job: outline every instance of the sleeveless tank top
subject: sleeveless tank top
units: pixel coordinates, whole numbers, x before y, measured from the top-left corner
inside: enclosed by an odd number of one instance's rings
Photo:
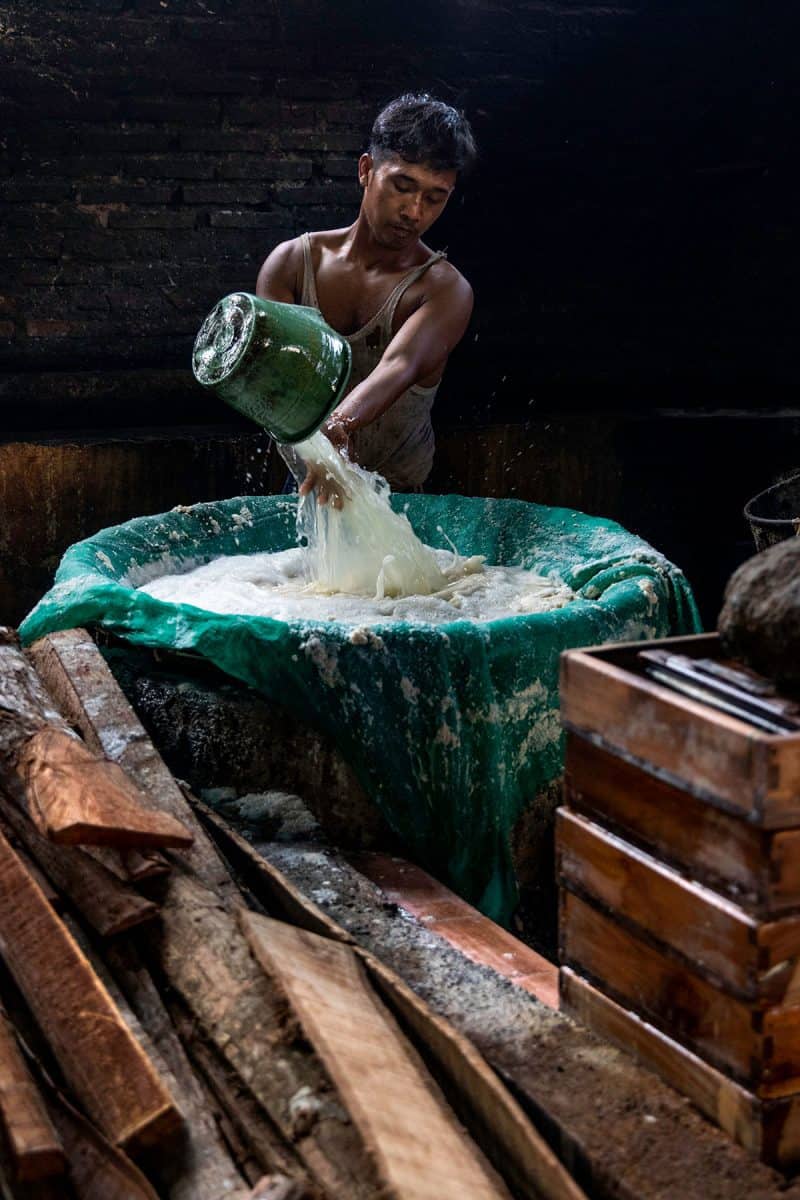
[[[354,432],[351,441],[355,460],[366,469],[377,471],[386,478],[393,490],[407,491],[420,490],[431,469],[434,453],[434,436],[431,421],[431,411],[439,383],[431,387],[412,386],[399,397],[386,412],[368,425]],[[352,373],[347,389],[348,393],[376,367],[393,336],[392,327],[397,306],[405,291],[435,263],[446,256],[443,252],[434,252],[427,261],[414,268],[401,279],[369,322],[351,335],[344,335],[352,350]],[[304,259],[304,269],[301,304],[320,310],[312,262],[310,236],[306,233],[301,237]]]

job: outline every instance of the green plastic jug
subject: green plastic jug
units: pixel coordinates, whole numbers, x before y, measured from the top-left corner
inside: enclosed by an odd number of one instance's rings
[[[205,319],[194,342],[192,365],[195,378],[205,387],[212,388],[228,404],[266,429],[280,443],[295,443],[312,436],[343,397],[350,377],[352,356],[349,343],[326,323],[317,309],[265,300],[246,292],[234,292],[220,300]]]

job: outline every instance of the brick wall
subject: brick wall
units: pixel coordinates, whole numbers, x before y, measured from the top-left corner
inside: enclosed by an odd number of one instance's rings
[[[408,0],[402,6],[335,0],[8,0],[2,11],[0,135],[6,146],[1,214],[0,411],[5,431],[233,420],[191,382],[187,366],[191,343],[203,314],[226,291],[253,288],[258,266],[274,243],[303,230],[350,222],[358,207],[354,162],[377,106],[402,88],[424,86],[467,108],[482,146],[482,166],[430,235],[475,282],[478,303],[474,325],[449,370],[439,410],[444,421],[520,420],[529,409],[784,404],[797,385],[795,278],[798,264],[795,163],[797,5],[629,0]]]

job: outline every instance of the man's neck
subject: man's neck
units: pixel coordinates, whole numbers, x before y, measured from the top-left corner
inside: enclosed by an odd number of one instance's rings
[[[381,268],[389,272],[395,272],[413,267],[419,258],[421,243],[419,238],[414,239],[412,243],[399,249],[384,246],[376,240],[364,214],[360,212],[356,220],[347,232],[343,248],[347,258],[367,268]]]

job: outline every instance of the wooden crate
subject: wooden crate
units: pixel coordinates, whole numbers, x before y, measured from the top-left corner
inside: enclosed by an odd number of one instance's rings
[[[770,830],[800,827],[800,736],[767,735],[737,718],[685,697],[648,678],[636,660],[643,643],[631,643],[594,650],[566,652],[561,659],[561,712],[566,729],[639,765],[697,798]],[[716,634],[646,643],[649,648],[666,647],[691,657],[721,657]]]
[[[562,715],[568,731],[565,802],[557,817],[562,1005],[600,1033],[623,1045],[681,1090],[726,1131],[765,1160],[786,1169],[800,1162],[800,734],[765,734],[746,721],[679,694],[646,676],[638,656],[643,644],[567,652],[562,659]],[[692,657],[719,658],[718,639],[705,635],[650,644]]]

